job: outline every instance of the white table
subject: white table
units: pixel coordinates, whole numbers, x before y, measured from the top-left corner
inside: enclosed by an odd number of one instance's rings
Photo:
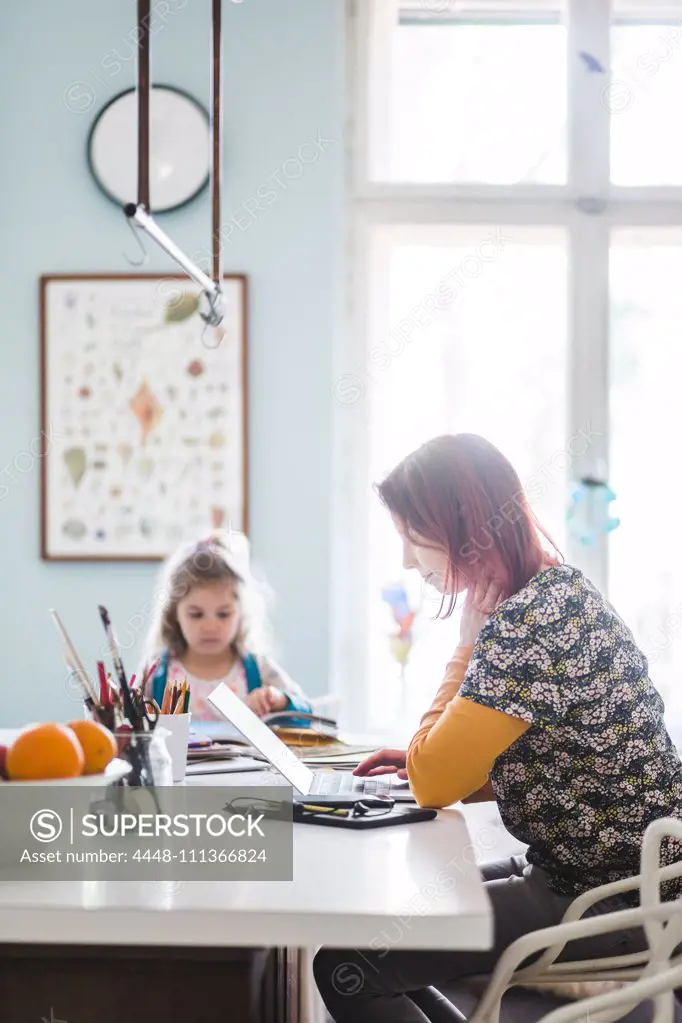
[[[495,838],[489,828],[479,828],[471,836],[462,812],[452,809],[440,812],[437,820],[362,832],[294,824],[294,877],[292,882],[188,882],[179,884],[118,882],[22,883],[0,882],[0,943],[121,947],[132,944],[167,948],[232,948],[375,947],[399,941],[402,949],[486,949],[492,945],[492,911],[475,862],[484,858]],[[232,774],[225,783],[238,784],[240,776]]]
[[[435,821],[360,833],[301,825],[294,828],[294,880],[290,882],[189,882],[177,884],[96,882],[0,884],[0,941],[33,941],[129,944],[133,933],[143,943],[165,945],[334,945],[344,947],[366,947],[382,932],[404,931],[403,948],[488,948],[491,943],[491,911],[473,859],[466,823],[458,810],[443,811]]]

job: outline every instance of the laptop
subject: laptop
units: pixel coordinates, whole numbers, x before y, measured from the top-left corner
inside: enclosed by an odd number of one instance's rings
[[[382,775],[374,777],[356,777],[349,771],[314,771],[305,764],[281,740],[225,683],[221,683],[207,698],[295,790],[294,800],[317,798],[320,802],[324,799],[357,799],[363,796],[389,796],[399,802],[415,802],[407,780],[400,779],[395,775]]]

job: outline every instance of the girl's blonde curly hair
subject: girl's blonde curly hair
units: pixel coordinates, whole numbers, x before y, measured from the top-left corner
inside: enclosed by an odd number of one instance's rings
[[[265,586],[252,577],[249,562],[249,543],[244,534],[217,530],[202,540],[181,546],[165,563],[162,570],[156,595],[156,603],[147,644],[146,659],[150,660],[158,656],[162,649],[167,648],[172,656],[182,656],[188,648],[179,624],[177,612],[179,602],[195,587],[217,582],[224,582],[232,585],[240,606],[240,624],[234,643],[235,653],[241,657],[247,652],[263,654],[266,645]]]

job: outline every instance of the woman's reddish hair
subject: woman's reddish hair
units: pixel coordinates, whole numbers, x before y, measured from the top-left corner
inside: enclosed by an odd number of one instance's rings
[[[558,563],[562,558],[551,538],[539,524],[530,507],[518,475],[506,457],[490,442],[475,434],[458,434],[435,437],[402,460],[375,489],[386,508],[401,522],[406,533],[413,542],[444,550],[449,560],[448,588],[455,596],[473,577],[484,576],[500,581],[504,599],[519,591],[547,562]],[[548,553],[543,547],[540,536],[545,537],[554,553]],[[457,598],[453,596],[446,614],[451,614]]]

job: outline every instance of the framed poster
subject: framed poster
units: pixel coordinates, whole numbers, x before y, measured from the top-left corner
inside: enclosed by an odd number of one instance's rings
[[[41,553],[45,560],[160,560],[180,544],[220,527],[248,530],[247,459],[247,277],[225,274],[222,336],[204,324],[200,314],[207,307],[199,288],[184,275],[47,275],[40,278],[42,476]]]

